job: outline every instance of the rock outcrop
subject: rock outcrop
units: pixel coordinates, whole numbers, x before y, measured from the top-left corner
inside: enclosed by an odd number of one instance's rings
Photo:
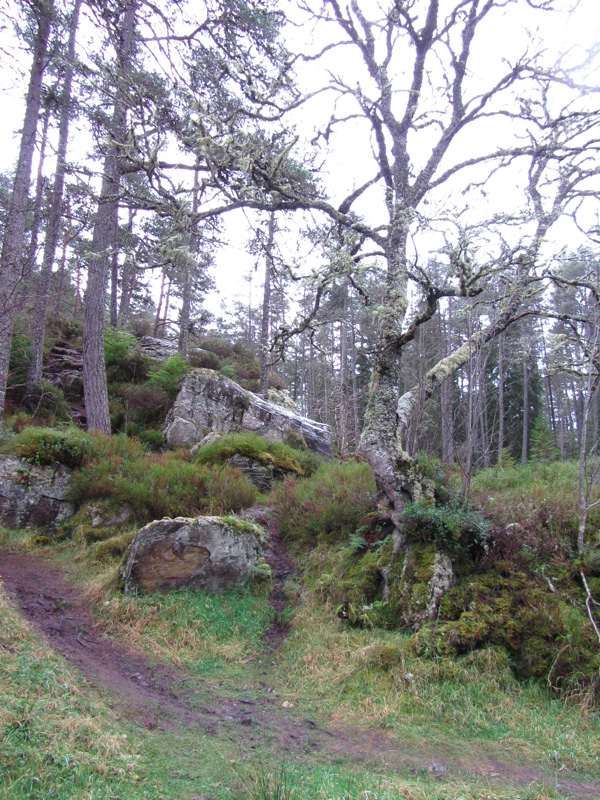
[[[227,590],[245,586],[264,569],[263,548],[267,537],[263,530],[252,523],[228,517],[199,517],[194,519],[186,518],[165,519],[148,524],[137,533],[131,545],[124,569],[124,591],[130,594],[139,591],[169,591],[178,589],[195,588],[214,593],[221,593]]]
[[[47,527],[58,523],[72,516],[74,509],[69,497],[71,470],[63,465],[48,467],[33,465],[15,456],[0,455],[0,523],[9,527]]]
[[[251,431],[267,439],[283,441],[290,432],[301,437],[310,449],[327,457],[331,456],[330,430],[328,426],[301,416],[283,407],[271,403],[241,387],[233,381],[211,370],[199,369],[185,376],[179,393],[167,418],[164,430],[165,439],[171,447],[192,447],[212,431],[223,433]]]

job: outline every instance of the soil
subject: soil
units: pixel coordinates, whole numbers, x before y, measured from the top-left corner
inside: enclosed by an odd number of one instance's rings
[[[171,665],[158,663],[102,634],[85,597],[48,558],[40,555],[0,552],[0,579],[26,618],[44,637],[49,644],[103,693],[117,714],[149,729],[176,729],[196,725],[204,734],[234,738],[252,750],[268,745],[284,753],[314,753],[315,758],[329,762],[343,759],[363,764],[372,770],[412,770],[417,773],[427,772],[441,780],[452,775],[487,777],[491,783],[509,783],[523,786],[552,784],[564,794],[576,798],[600,798],[600,783],[580,784],[565,776],[550,776],[539,769],[522,767],[484,755],[465,760],[450,760],[431,751],[424,741],[417,751],[411,750],[391,734],[348,726],[330,726],[304,716],[300,707],[284,703],[268,688],[268,671],[261,691],[248,692],[246,687],[216,686]],[[284,608],[283,586],[286,576],[293,568],[282,542],[275,538],[270,559],[275,581],[272,603],[279,614]],[[286,634],[285,626],[276,624],[266,637],[267,653],[277,649]],[[277,523],[273,518],[262,520],[270,529]]]

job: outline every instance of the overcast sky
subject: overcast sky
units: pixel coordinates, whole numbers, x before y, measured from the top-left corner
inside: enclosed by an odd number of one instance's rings
[[[563,13],[536,13],[528,11],[524,3],[507,5],[501,20],[495,19],[494,26],[478,55],[477,72],[483,81],[489,80],[489,71],[499,69],[504,58],[517,56],[532,37],[539,39],[550,52],[559,53],[572,48],[572,58],[579,61],[584,53],[599,44],[600,8],[597,0],[580,0],[572,14],[566,12],[575,4],[570,0],[565,0]],[[0,118],[0,171],[11,169],[15,160],[19,141],[18,132],[24,112],[23,100],[26,89],[28,64],[27,58],[12,58],[18,51],[6,28],[0,35],[0,99],[2,111]],[[333,136],[324,163],[324,178],[339,199],[373,174],[367,157],[369,144],[359,124],[345,128],[344,132]],[[248,285],[241,276],[252,269],[255,260],[244,252],[247,235],[243,214],[238,214],[229,220],[225,236],[231,243],[218,256],[216,275],[219,292],[231,296],[239,293],[245,299],[248,294]],[[321,85],[324,79],[324,69],[343,70],[346,74],[353,69],[352,60],[339,48],[322,62],[302,67],[300,78],[308,90]],[[312,101],[298,116],[296,122],[309,139],[313,129],[327,120],[331,113],[331,97],[324,96]],[[330,34],[326,27],[313,29],[308,26],[303,28],[291,28],[289,35],[292,48],[302,50],[322,45]],[[364,8],[380,6],[378,0],[370,0]],[[295,9],[291,0],[282,4],[284,8]],[[256,273],[256,284],[260,283],[260,273]],[[217,304],[214,300],[210,303],[214,311]],[[506,202],[496,196],[495,202]],[[300,20],[294,10],[294,20]]]

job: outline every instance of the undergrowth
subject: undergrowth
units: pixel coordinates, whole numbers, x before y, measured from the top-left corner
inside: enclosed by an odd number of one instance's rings
[[[346,462],[333,462],[322,466],[309,478],[304,480],[288,479],[274,489],[272,496],[279,518],[279,529],[292,548],[301,550],[315,546],[319,542],[343,542],[360,527],[363,517],[373,509],[375,497],[375,484],[371,468],[366,463]]]
[[[474,740],[500,746],[517,755],[534,760],[542,766],[597,772],[598,717],[574,696],[572,706],[559,701],[539,683],[517,681],[503,648],[486,647],[461,657],[428,658],[416,653],[410,633],[353,629],[336,619],[334,605],[323,599],[318,578],[312,578],[294,622],[294,635],[286,642],[281,669],[287,690],[307,698],[338,719],[383,727],[400,735],[405,745],[421,743],[425,759],[428,741],[445,742],[466,759]],[[317,551],[309,559],[315,562],[323,562],[325,553]]]

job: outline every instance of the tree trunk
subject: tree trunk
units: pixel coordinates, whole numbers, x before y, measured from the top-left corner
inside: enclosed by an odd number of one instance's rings
[[[500,468],[502,468],[505,432],[505,395],[504,391],[505,379],[504,350],[505,339],[504,332],[499,334],[498,345],[498,413],[499,417],[498,422],[498,454],[497,463]]]
[[[194,271],[198,268],[197,260],[199,249],[199,238],[197,229],[196,216],[198,212],[199,176],[199,171],[195,168],[192,204],[192,217],[191,248],[193,259],[185,263],[185,272],[182,290],[182,304],[180,314],[180,326],[178,344],[178,351],[185,359],[188,354],[192,299]]]
[[[44,191],[47,187],[46,181],[43,174],[45,162],[45,158],[48,136],[48,131],[51,114],[51,103],[48,103],[44,111],[42,129],[40,140],[40,149],[37,173],[34,208],[31,229],[31,236],[27,261],[26,273],[30,274],[35,271],[39,237],[41,222]]]
[[[526,353],[523,360],[523,428],[522,437],[521,460],[522,464],[527,464],[528,458],[529,434],[529,380],[528,357]]]
[[[259,354],[260,370],[260,382],[259,391],[264,398],[268,399],[269,346],[270,319],[271,313],[271,289],[273,266],[273,252],[275,228],[275,215],[273,211],[269,216],[268,229],[268,235],[265,253],[265,267],[262,310],[260,338],[260,350]]]
[[[37,288],[31,330],[31,353],[25,392],[25,403],[31,403],[42,378],[42,366],[47,310],[51,277],[60,232],[61,216],[66,168],[66,156],[67,152],[76,41],[76,35],[80,8],[82,0],[75,0],[71,23],[66,66],[63,79],[56,166],[49,211],[41,270]]]
[[[122,82],[118,81],[115,93],[111,131],[111,138],[104,164],[104,172],[89,258],[88,277],[84,308],[83,337],[83,378],[86,413],[88,430],[96,430],[110,434],[109,402],[106,380],[104,352],[104,331],[106,308],[106,293],[108,273],[117,239],[120,178],[119,148],[125,137],[127,98]],[[123,12],[118,50],[119,72],[121,79],[131,71],[135,46],[136,4],[135,0]]]
[[[130,307],[132,296],[137,278],[137,266],[134,259],[129,254],[125,260],[122,271],[121,284],[121,295],[118,309],[117,320],[117,325],[120,329],[127,325],[129,318]],[[130,236],[133,230],[134,214],[134,210],[130,208],[127,230]]]
[[[441,431],[442,463],[447,464],[453,464],[455,460],[454,433],[454,377],[450,376],[443,381],[440,388],[441,418]],[[451,299],[448,300],[448,313],[446,331],[446,357],[452,352],[452,310]]]
[[[162,307],[164,295],[164,290],[166,279],[166,273],[163,267],[162,273],[160,290],[154,326],[153,333],[155,337],[159,336],[160,331],[161,319]]]
[[[37,16],[37,29],[34,52],[26,101],[26,108],[11,201],[6,221],[2,245],[0,281],[0,426],[3,420],[13,326],[17,311],[16,296],[21,275],[22,257],[24,250],[32,162],[41,100],[41,90],[54,4],[49,0],[40,0],[35,5]]]

